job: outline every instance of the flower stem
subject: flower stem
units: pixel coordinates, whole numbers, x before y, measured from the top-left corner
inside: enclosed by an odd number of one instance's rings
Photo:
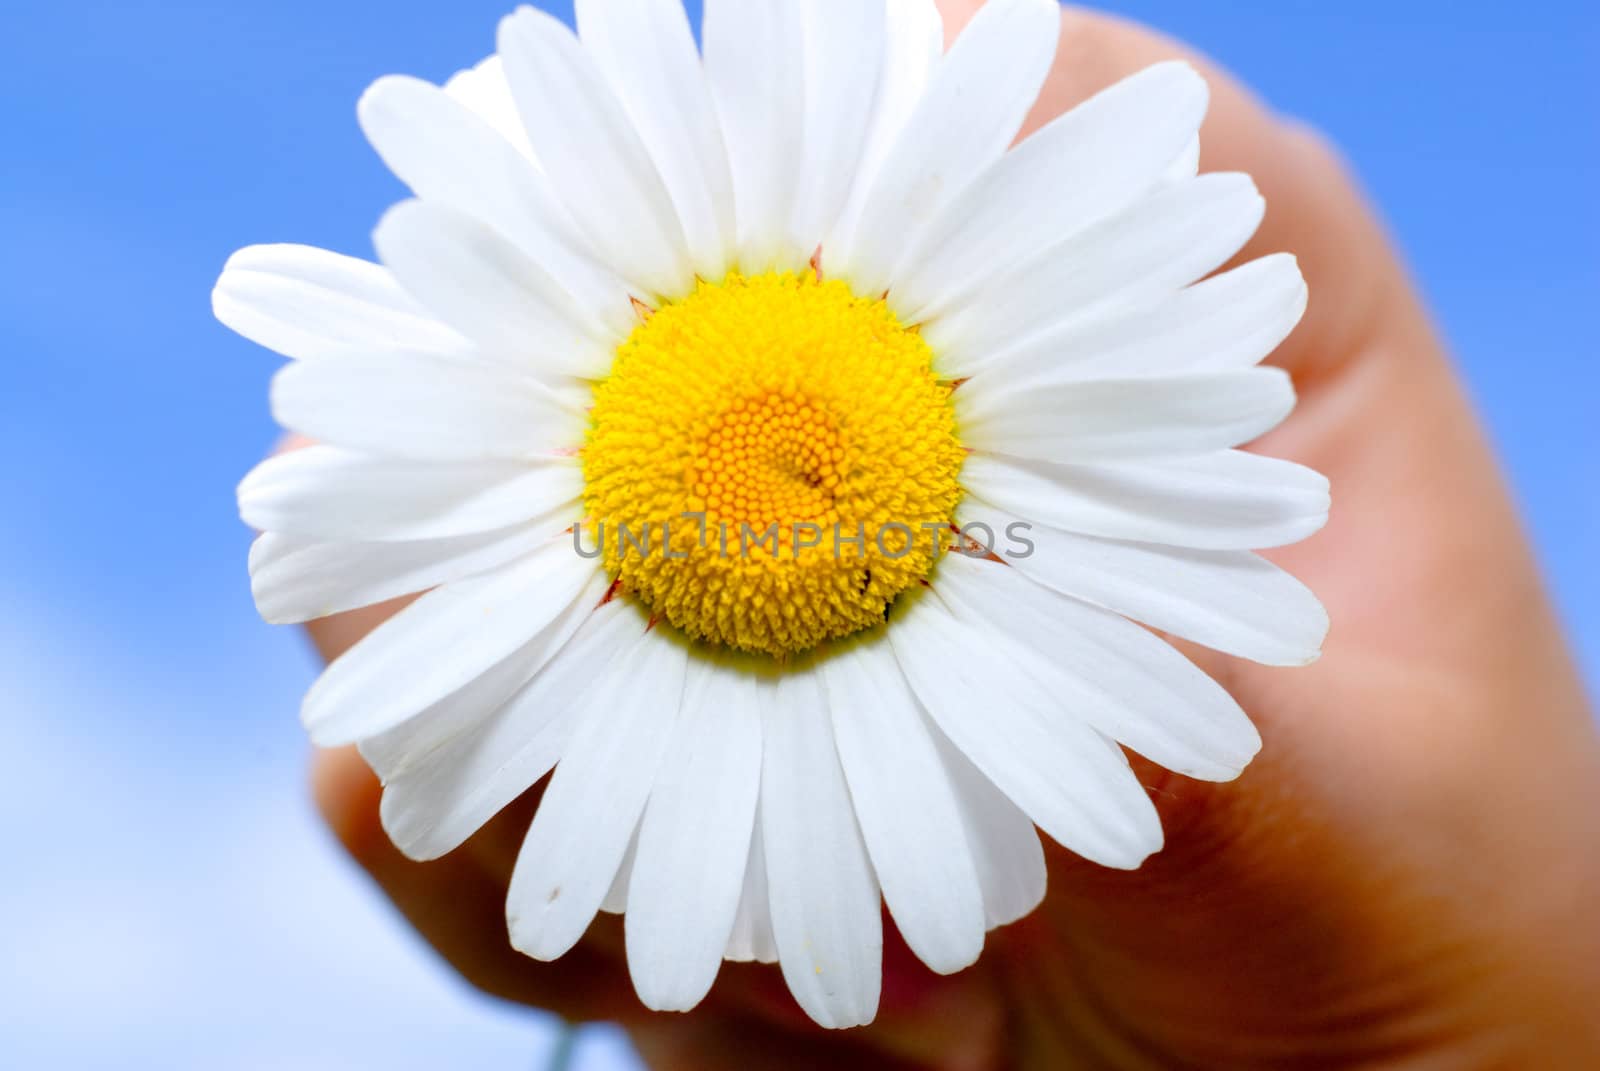
[[[556,1040],[546,1065],[547,1071],[572,1071],[578,1038],[578,1028],[573,1024],[563,1021],[558,1025]]]

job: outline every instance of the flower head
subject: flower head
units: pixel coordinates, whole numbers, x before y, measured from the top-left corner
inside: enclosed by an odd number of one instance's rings
[[[498,54],[443,86],[385,77],[360,102],[363,129],[416,198],[391,210],[374,235],[381,265],[298,246],[253,247],[234,255],[214,293],[224,323],[295,360],[274,381],[274,414],[322,444],[267,461],[240,486],[242,515],[263,532],[250,557],[257,602],[269,620],[292,623],[425,591],[327,670],[305,699],[304,722],[320,745],[356,743],[384,780],[383,821],[397,845],[417,859],[444,855],[553,770],[509,888],[508,917],[515,947],[546,960],[572,948],[599,910],[625,912],[629,968],[648,1006],[686,1010],[706,995],[723,958],[778,961],[799,1004],[828,1027],[871,1021],[879,990],[882,900],[912,949],[936,971],[955,972],[977,959],[987,930],[1030,912],[1045,892],[1039,830],[1104,866],[1135,868],[1163,841],[1158,818],[1121,747],[1194,778],[1236,777],[1260,742],[1233,698],[1149,628],[1272,665],[1315,659],[1327,620],[1312,594],[1252,551],[1303,539],[1326,521],[1327,483],[1310,470],[1235,449],[1283,420],[1295,399],[1285,374],[1259,365],[1300,319],[1306,291],[1292,257],[1275,255],[1214,275],[1255,230],[1263,204],[1246,176],[1194,174],[1205,83],[1185,64],[1160,64],[1110,88],[1012,147],[1056,51],[1054,0],[990,0],[947,53],[933,0],[706,0],[703,57],[677,0],[578,0],[579,34],[528,8],[501,23]]]

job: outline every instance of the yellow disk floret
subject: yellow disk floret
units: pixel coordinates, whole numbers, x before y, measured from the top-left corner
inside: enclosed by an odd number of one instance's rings
[[[930,350],[917,331],[901,326],[883,301],[856,297],[845,284],[802,274],[768,274],[700,284],[692,295],[652,313],[620,348],[609,376],[598,385],[582,456],[586,504],[585,550],[601,553],[608,572],[654,613],[698,641],[783,657],[882,622],[895,597],[928,575],[960,495],[957,479],[963,458],[950,403],[950,387],[932,372]]]

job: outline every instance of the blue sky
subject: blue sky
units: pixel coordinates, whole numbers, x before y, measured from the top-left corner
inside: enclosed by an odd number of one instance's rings
[[[438,80],[487,53],[507,0],[203,3],[198,0],[27,1],[9,6],[0,40],[0,361],[0,561],[0,740],[11,769],[0,781],[0,831],[9,850],[0,904],[0,1064],[52,1068],[531,1068],[550,1039],[546,1021],[474,998],[416,945],[317,831],[302,790],[305,747],[294,710],[315,666],[297,635],[260,624],[250,605],[244,561],[250,537],[235,517],[232,486],[274,439],[265,393],[275,360],[214,324],[207,294],[228,252],[252,241],[302,241],[370,255],[369,228],[401,191],[360,139],[354,101],[375,76],[399,70]],[[1242,75],[1278,107],[1319,124],[1342,144],[1386,214],[1453,346],[1503,457],[1593,686],[1600,682],[1600,434],[1595,418],[1600,372],[1592,312],[1600,292],[1600,146],[1591,58],[1600,52],[1600,17],[1591,3],[1504,4],[1130,0],[1113,8],[1193,42]],[[593,1036],[580,1066],[625,1066],[615,1038]]]

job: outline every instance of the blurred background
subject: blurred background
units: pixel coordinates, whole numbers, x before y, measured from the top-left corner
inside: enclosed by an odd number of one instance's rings
[[[525,1069],[543,1066],[558,1038],[554,1022],[471,994],[416,942],[318,828],[307,798],[298,699],[318,668],[298,633],[261,625],[251,606],[233,485],[274,441],[265,390],[278,361],[213,322],[208,293],[228,253],[249,242],[299,241],[370,257],[369,229],[401,191],[362,141],[353,112],[358,93],[379,74],[404,71],[438,81],[492,51],[495,25],[512,0],[277,0],[267,5],[188,0],[9,0],[0,29],[0,706],[0,1066],[21,1069]],[[1281,110],[1309,119],[1341,143],[1402,242],[1499,446],[1593,692],[1600,691],[1600,353],[1593,320],[1600,294],[1599,8],[1590,0],[1528,4],[1442,3],[1128,0],[1108,6],[1196,44],[1244,78]],[[582,1070],[633,1066],[614,1032],[584,1030],[573,1063]]]

